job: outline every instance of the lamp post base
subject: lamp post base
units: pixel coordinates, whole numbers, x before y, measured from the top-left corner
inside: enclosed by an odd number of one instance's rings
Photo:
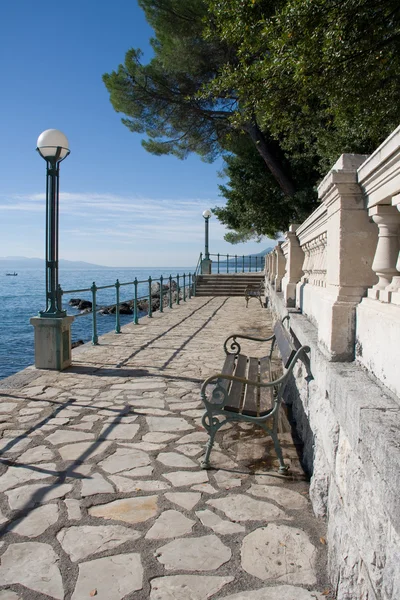
[[[212,268],[212,261],[209,259],[203,259],[201,263],[201,274],[205,275],[207,274],[211,274]]]
[[[30,322],[34,329],[35,361],[35,367],[39,369],[63,370],[71,365],[71,326],[74,319],[72,315],[60,318],[38,317],[31,318]]]

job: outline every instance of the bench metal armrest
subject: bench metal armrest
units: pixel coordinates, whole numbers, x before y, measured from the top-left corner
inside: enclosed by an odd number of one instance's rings
[[[224,350],[226,355],[232,354],[236,355],[241,353],[241,348],[240,344],[236,340],[237,338],[251,340],[251,341],[266,342],[273,340],[275,336],[274,334],[267,338],[260,338],[239,334],[232,334],[225,340],[224,345]],[[228,343],[232,339],[230,346],[228,351]]]

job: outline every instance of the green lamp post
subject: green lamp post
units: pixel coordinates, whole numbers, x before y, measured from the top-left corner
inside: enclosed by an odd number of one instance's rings
[[[66,311],[62,310],[61,298],[59,292],[58,278],[59,214],[59,165],[70,153],[68,141],[65,135],[59,131],[52,128],[41,133],[37,141],[37,150],[47,164],[46,177],[46,310],[39,313],[40,317],[58,318],[66,316]]]
[[[66,158],[70,152],[67,138],[61,131],[50,129],[42,132],[37,141],[37,150],[47,164],[46,179],[46,250],[45,254],[46,266],[46,309],[39,312],[39,316],[31,318],[30,321],[34,328],[35,342],[35,367],[42,369],[49,369],[62,370],[71,365],[71,325],[74,319],[72,316],[67,316],[66,311],[62,310],[62,302],[58,279],[59,215],[59,163]]]
[[[212,263],[210,259],[209,248],[209,220],[212,215],[211,211],[208,209],[203,212],[203,217],[205,220],[205,251],[204,258],[202,262],[202,274],[211,274],[211,265]]]

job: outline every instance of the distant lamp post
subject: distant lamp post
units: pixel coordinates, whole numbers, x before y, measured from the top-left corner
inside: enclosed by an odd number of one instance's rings
[[[59,224],[59,165],[70,153],[68,141],[63,133],[55,129],[49,129],[41,133],[37,141],[37,150],[47,164],[46,177],[46,310],[39,312],[39,317],[31,318],[31,323],[35,329],[35,367],[62,370],[71,364],[71,325],[74,317],[66,317],[66,311],[62,310],[62,303],[58,278]]]
[[[204,258],[202,262],[202,274],[211,274],[211,269],[212,261],[210,260],[209,247],[209,220],[212,215],[211,211],[208,209],[203,212],[203,216],[205,220],[205,251]]]

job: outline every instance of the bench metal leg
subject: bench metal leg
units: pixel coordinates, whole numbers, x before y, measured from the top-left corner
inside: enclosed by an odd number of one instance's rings
[[[279,473],[284,475],[288,474],[289,468],[285,463],[277,432],[268,428],[268,427],[260,423],[260,425],[272,439],[274,444],[274,448],[280,465],[278,471]]]
[[[209,438],[205,448],[205,454],[203,459],[200,464],[203,469],[210,469],[211,467],[209,459],[213,447],[215,436],[220,427],[222,427],[227,421],[225,420],[221,422],[215,416],[211,416],[207,411],[203,414],[202,423],[208,434]]]

